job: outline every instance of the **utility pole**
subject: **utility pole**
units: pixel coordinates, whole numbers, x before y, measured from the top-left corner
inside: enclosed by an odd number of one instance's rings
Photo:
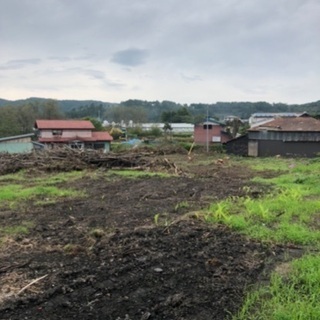
[[[209,151],[209,126],[208,117],[209,113],[208,110],[208,106],[207,104],[207,109],[206,124],[206,150],[208,154]]]

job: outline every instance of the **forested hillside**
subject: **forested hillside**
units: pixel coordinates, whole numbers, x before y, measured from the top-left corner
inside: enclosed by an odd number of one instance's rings
[[[113,103],[91,100],[80,101],[78,100],[57,100],[37,98],[28,98],[30,99],[12,101],[0,99],[0,137],[31,132],[36,119],[71,119],[92,118],[101,121],[105,120],[118,123],[122,121],[126,123],[133,121],[134,123],[153,122],[183,122],[196,123],[202,121],[207,113],[212,117],[222,120],[227,116],[233,115],[243,119],[248,119],[251,114],[258,112],[307,112],[315,116],[320,116],[320,100],[315,102],[298,105],[292,105],[281,103],[272,104],[265,102],[219,102],[211,104],[195,103],[189,105],[176,103],[171,101],[157,101],[129,100],[119,103]]]

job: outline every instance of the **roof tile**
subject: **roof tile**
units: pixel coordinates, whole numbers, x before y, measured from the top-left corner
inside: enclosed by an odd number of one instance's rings
[[[52,130],[57,129],[61,129],[68,130],[66,129],[74,130],[72,129],[83,130],[92,130],[95,128],[91,122],[92,121],[86,120],[36,120],[35,124],[35,128],[42,129],[47,129]]]
[[[320,132],[320,121],[312,117],[297,117],[295,118],[278,118],[262,124],[248,130],[251,131],[259,131],[263,130],[274,131],[290,131],[294,132],[298,131],[303,132]]]

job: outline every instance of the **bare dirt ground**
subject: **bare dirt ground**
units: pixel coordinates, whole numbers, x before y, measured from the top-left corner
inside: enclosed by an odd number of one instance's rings
[[[68,187],[83,191],[87,197],[76,199],[65,199],[53,204],[37,206],[31,202],[22,211],[8,208],[0,213],[0,223],[2,227],[16,225],[20,222],[28,220],[34,222],[28,235],[16,236],[3,242],[0,247],[0,319],[110,319],[114,320],[179,319],[228,319],[239,310],[247,288],[267,278],[270,270],[283,256],[283,249],[250,240],[221,225],[208,225],[190,213],[207,207],[210,202],[230,196],[243,195],[250,189],[250,196],[258,196],[267,190],[249,181],[254,175],[248,168],[230,165],[226,159],[221,163],[213,160],[206,165],[199,165],[196,158],[184,166],[182,160],[187,159],[186,154],[169,156],[153,155],[158,159],[166,158],[171,163],[178,163],[171,168],[179,169],[179,175],[166,178],[156,177],[126,178],[114,175],[106,177],[104,168],[90,168],[92,174],[75,182],[69,182]],[[46,175],[43,171],[32,170],[32,175]]]

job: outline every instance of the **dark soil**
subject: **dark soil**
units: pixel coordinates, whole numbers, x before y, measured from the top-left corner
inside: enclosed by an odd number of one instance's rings
[[[240,309],[246,290],[259,281],[266,279],[274,263],[282,257],[283,250],[247,239],[223,226],[206,224],[196,217],[195,212],[208,206],[210,202],[230,196],[243,195],[249,191],[249,196],[258,196],[266,191],[265,187],[251,184],[252,172],[242,167],[231,167],[227,161],[217,163],[213,162],[206,166],[200,166],[195,163],[186,165],[180,176],[165,178],[156,177],[126,178],[115,176],[105,177],[103,169],[96,169],[83,179],[68,183],[68,187],[82,190],[88,195],[84,198],[63,200],[57,203],[38,206],[32,203],[18,209],[7,208],[0,213],[0,223],[1,227],[16,225],[28,220],[33,223],[29,234],[16,236],[5,240],[0,247],[0,319],[110,319],[115,320],[142,319],[228,319]]]

